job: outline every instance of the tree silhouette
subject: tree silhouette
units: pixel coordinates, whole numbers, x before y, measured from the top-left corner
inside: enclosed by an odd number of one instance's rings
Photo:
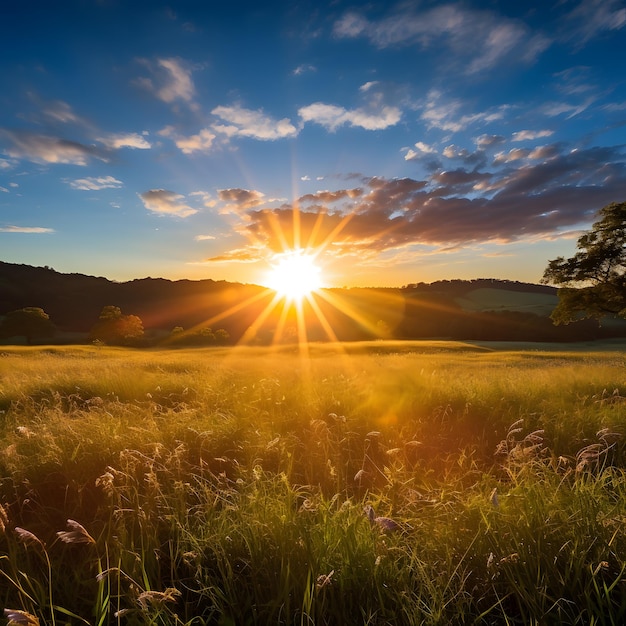
[[[27,343],[31,345],[35,339],[40,339],[52,337],[55,333],[56,329],[49,317],[42,308],[36,307],[26,307],[24,308],[7,313],[4,319],[0,324],[0,336],[7,338],[18,336],[22,336],[26,338]]]
[[[551,316],[555,324],[567,324],[575,320],[591,318],[599,319],[606,316],[626,317],[626,202],[606,205],[599,213],[601,219],[593,224],[592,229],[579,238],[577,244],[578,252],[569,259],[559,257],[551,261],[545,271],[542,282],[563,287],[558,290],[559,302]]]

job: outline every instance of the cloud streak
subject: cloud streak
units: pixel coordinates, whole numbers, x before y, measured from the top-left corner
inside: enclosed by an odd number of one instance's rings
[[[37,234],[42,234],[55,233],[54,229],[41,227],[25,227],[21,226],[9,225],[10,226],[0,227],[0,232],[7,233]]]
[[[369,111],[363,108],[348,110],[339,106],[318,102],[301,108],[297,111],[300,117],[304,122],[313,122],[322,126],[331,132],[344,125],[362,128],[366,130],[382,130],[395,125],[400,121],[402,114],[399,108],[392,106],[383,106],[377,111]]]
[[[34,133],[20,130],[16,131],[5,129],[0,129],[0,141],[6,145],[4,152],[9,156],[16,159],[23,159],[37,163],[54,164],[70,164],[86,166],[91,158],[95,157],[103,160],[107,160],[102,152],[94,147],[85,145],[77,142],[48,135]]]
[[[111,188],[119,188],[123,186],[123,183],[111,176],[107,176],[103,177],[90,177],[78,179],[69,182],[70,187],[77,190],[93,191]]]
[[[445,47],[458,59],[466,59],[465,72],[469,74],[485,71],[506,60],[533,62],[550,44],[550,40],[541,34],[533,34],[523,22],[497,15],[489,11],[465,8],[459,4],[438,5],[428,9],[419,10],[409,2],[399,5],[388,14],[380,19],[370,21],[362,11],[349,11],[334,23],[333,33],[338,38],[366,38],[375,46],[381,49],[402,46],[416,46],[423,49]]]

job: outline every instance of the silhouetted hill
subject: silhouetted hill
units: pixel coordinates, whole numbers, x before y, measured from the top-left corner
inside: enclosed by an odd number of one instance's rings
[[[119,306],[124,313],[138,315],[143,321],[146,329],[171,329],[176,326],[187,328],[201,324],[249,298],[260,297],[265,291],[262,287],[209,280],[192,281],[188,280],[171,281],[159,278],[147,278],[124,282],[115,282],[102,277],[96,277],[79,274],[65,274],[46,268],[0,262],[0,314],[27,306],[43,307],[60,330],[87,332],[94,324],[104,306],[109,305]],[[242,311],[237,315],[219,322],[218,326],[226,329],[230,326],[236,335],[252,312]]]
[[[600,325],[592,320],[555,328],[548,316],[557,302],[556,289],[548,286],[493,279],[441,281],[406,285],[400,288],[365,289],[359,288],[325,290],[315,298],[316,307],[305,305],[308,337],[313,340],[327,340],[329,327],[339,340],[355,340],[380,336],[400,338],[433,338],[542,341],[575,341],[626,335],[626,323]],[[259,286],[210,280],[168,280],[160,278],[146,278],[123,282],[115,282],[102,277],[59,273],[52,269],[0,262],[0,316],[10,311],[30,306],[42,307],[60,330],[86,333],[93,327],[103,307],[108,305],[119,306],[124,313],[140,316],[147,330],[169,331],[178,326],[188,330],[199,325],[225,329],[236,342],[260,316],[272,300],[273,292]],[[280,308],[265,315],[255,334],[260,341],[270,341],[277,327],[296,327],[294,311],[282,321]],[[326,323],[317,320],[320,313]]]

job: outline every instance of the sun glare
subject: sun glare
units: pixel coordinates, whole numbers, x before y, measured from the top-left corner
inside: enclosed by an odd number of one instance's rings
[[[266,281],[266,285],[277,292],[281,296],[290,301],[300,301],[313,292],[322,287],[321,269],[317,264],[314,256],[300,250],[292,250],[276,256]]]

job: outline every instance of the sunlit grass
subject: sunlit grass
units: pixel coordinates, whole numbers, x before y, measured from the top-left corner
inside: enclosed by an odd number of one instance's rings
[[[9,609],[24,611],[45,623],[83,623],[290,624],[504,624],[622,624],[625,616],[626,489],[623,435],[626,431],[624,356],[621,352],[492,352],[472,345],[441,342],[377,342],[341,346],[311,345],[306,361],[296,347],[145,351],[90,347],[42,349],[6,348],[0,358],[0,504],[0,602]],[[399,526],[388,534],[363,514],[367,504]],[[60,533],[76,530],[67,520],[76,521],[95,542],[66,542]],[[26,542],[16,527],[33,534],[37,541]]]

